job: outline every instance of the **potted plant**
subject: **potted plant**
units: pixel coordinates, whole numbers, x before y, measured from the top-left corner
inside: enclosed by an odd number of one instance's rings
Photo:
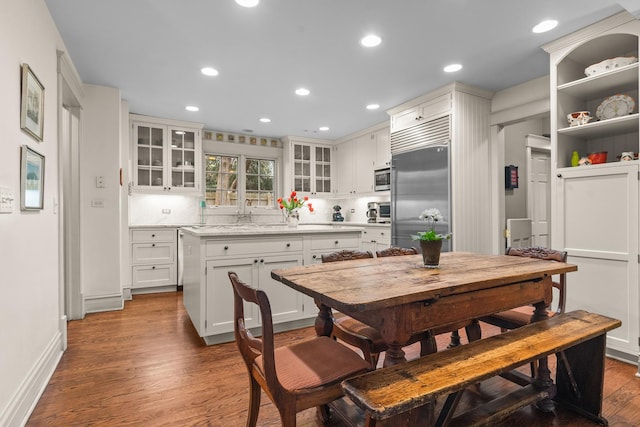
[[[435,208],[424,209],[418,218],[427,222],[427,231],[423,232],[419,232],[415,235],[411,236],[413,240],[419,240],[423,258],[423,263],[426,268],[439,268],[439,261],[442,245],[442,240],[449,239],[451,238],[451,233],[441,234],[435,232],[435,224],[443,219],[441,212]]]
[[[289,227],[297,227],[299,220],[299,209],[305,206],[305,203],[308,202],[308,197],[304,196],[302,199],[298,199],[296,191],[292,191],[288,199],[278,198],[277,201],[280,208],[285,216],[285,219]],[[306,206],[308,207],[310,212],[313,212],[314,210],[311,203],[307,203]]]

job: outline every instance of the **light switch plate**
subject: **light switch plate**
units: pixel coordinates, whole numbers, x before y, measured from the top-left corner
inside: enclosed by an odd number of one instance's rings
[[[0,214],[5,213],[13,213],[13,207],[14,197],[13,193],[11,189],[6,187],[0,187]]]

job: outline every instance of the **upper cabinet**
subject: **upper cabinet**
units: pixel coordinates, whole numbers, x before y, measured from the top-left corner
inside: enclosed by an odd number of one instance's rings
[[[395,132],[409,128],[447,114],[451,111],[451,97],[448,93],[426,101],[395,112],[391,116],[390,132]]]
[[[346,138],[335,147],[335,159],[336,171],[334,183],[335,195],[340,196],[345,196],[359,194],[365,194],[374,192],[374,169],[389,168],[391,163],[391,158],[389,132],[389,127],[386,123],[382,129],[379,125],[365,130]]]
[[[201,144],[201,137],[202,125],[195,123],[181,122],[137,115],[130,115],[131,131],[133,189],[138,191],[189,192],[201,192],[202,151]]]
[[[291,189],[304,195],[320,196],[332,194],[332,176],[333,172],[332,153],[332,147],[312,140],[291,138],[286,137],[284,141],[285,178],[284,183],[284,193],[287,194]]]

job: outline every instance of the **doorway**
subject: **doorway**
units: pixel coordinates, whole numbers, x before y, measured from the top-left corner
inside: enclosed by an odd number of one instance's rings
[[[549,248],[551,243],[551,229],[550,225],[551,221],[551,155],[550,142],[549,138],[535,135],[527,135],[526,140],[527,172],[527,210],[528,216],[531,220],[531,245],[545,247]]]

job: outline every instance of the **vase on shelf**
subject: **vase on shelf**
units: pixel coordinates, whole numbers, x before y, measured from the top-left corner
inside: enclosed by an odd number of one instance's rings
[[[287,226],[291,228],[295,228],[298,226],[299,220],[299,213],[298,209],[294,209],[290,211],[285,211],[286,219]]]
[[[439,261],[442,245],[442,240],[434,240],[430,241],[424,240],[420,240],[420,245],[422,253],[423,260],[423,264],[425,268],[434,268],[434,269],[439,267]]]

